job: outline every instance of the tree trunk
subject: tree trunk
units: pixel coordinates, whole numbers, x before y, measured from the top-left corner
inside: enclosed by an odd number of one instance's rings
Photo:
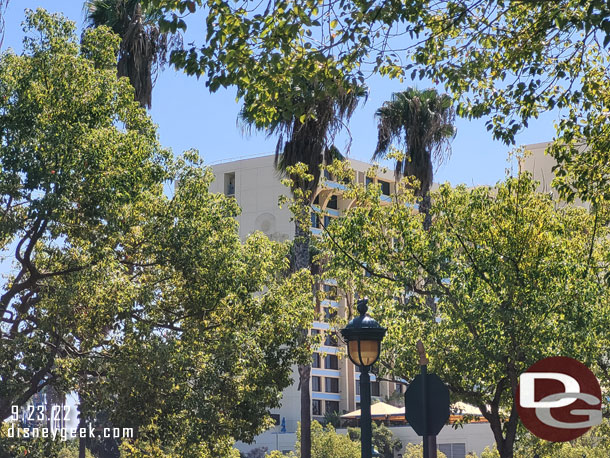
[[[301,419],[300,426],[301,430],[300,449],[300,458],[311,458],[311,407],[310,384],[310,380],[311,366],[299,365],[299,383],[301,395],[300,398],[301,405],[300,414]]]
[[[429,230],[431,226],[431,216],[430,212],[431,206],[431,202],[430,191],[426,189],[424,196],[423,196],[419,206],[419,212],[424,215],[423,227],[425,231]],[[426,305],[434,312],[436,312],[436,305],[435,298],[429,295],[425,297]],[[424,280],[426,284],[432,283],[433,279],[426,277]]]
[[[423,227],[425,231],[428,231],[431,225],[431,217],[430,213],[431,205],[431,199],[429,189],[423,196],[419,206],[419,212],[424,215]]]
[[[484,415],[489,422],[495,439],[497,449],[501,458],[513,458],[514,454],[514,443],[516,434],[518,419],[517,411],[515,406],[513,406],[508,420],[503,427],[498,408],[492,405],[492,412],[487,415]]]
[[[310,384],[311,364],[306,365],[299,365],[298,369],[299,375],[299,388],[301,392],[300,400],[301,404],[300,415],[300,427],[301,431],[300,448],[300,458],[311,458],[311,407]],[[305,206],[301,215],[295,222],[295,236],[293,248],[293,258],[292,267],[295,272],[304,269],[310,269],[310,259],[309,248],[311,235],[308,227],[304,227],[309,220],[309,215],[308,206]],[[304,330],[303,335],[307,337],[307,330]]]
[[[86,424],[83,416],[79,413],[80,420],[79,421],[79,449],[78,458],[86,458],[86,440],[85,438],[80,436],[80,432],[85,428],[86,428]]]

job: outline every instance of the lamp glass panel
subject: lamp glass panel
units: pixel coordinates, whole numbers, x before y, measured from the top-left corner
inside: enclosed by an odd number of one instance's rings
[[[362,364],[359,357],[358,348],[358,340],[348,341],[348,355],[351,361],[357,366],[361,366]]]
[[[371,366],[377,359],[379,355],[379,342],[372,340],[364,340],[360,341],[360,348],[358,348],[358,341],[349,341],[349,355],[352,362],[359,366]]]

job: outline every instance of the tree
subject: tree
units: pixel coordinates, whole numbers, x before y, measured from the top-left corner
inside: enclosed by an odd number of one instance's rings
[[[156,141],[153,123],[132,103],[128,86],[114,77],[111,67],[119,43],[104,29],[86,32],[80,47],[73,33],[74,24],[40,10],[26,16],[26,31],[37,32],[38,38],[26,37],[24,54],[19,57],[7,51],[0,58],[0,150],[3,218],[0,228],[3,249],[13,252],[14,267],[4,285],[0,305],[2,311],[0,393],[0,419],[11,414],[10,405],[22,405],[35,393],[54,380],[59,382],[62,377],[56,365],[58,360],[79,352],[72,346],[73,341],[96,342],[104,332],[87,314],[86,306],[71,310],[58,310],[53,299],[57,282],[79,272],[88,272],[95,278],[94,270],[109,267],[108,252],[126,232],[121,223],[124,209],[160,187],[167,174],[165,169],[168,155]],[[98,306],[100,317],[114,308],[102,295]],[[111,294],[116,285],[102,281],[96,294]]]
[[[244,107],[240,114],[240,119],[248,126],[267,131],[270,136],[278,135],[278,141],[275,154],[275,166],[283,174],[288,175],[295,203],[292,207],[295,224],[295,233],[292,256],[292,267],[295,272],[311,268],[310,241],[310,206],[319,183],[322,165],[331,162],[339,152],[332,144],[333,137],[343,126],[344,121],[350,118],[355,109],[360,98],[365,95],[364,88],[344,85],[339,94],[325,93],[324,81],[305,81],[295,82],[290,93],[285,95],[289,99],[297,100],[308,107],[308,115],[300,115],[292,111],[277,111],[272,120],[261,121],[257,118],[258,102],[257,98],[246,97]],[[310,364],[301,364],[299,368],[299,389],[301,393],[301,457],[310,458],[311,397],[309,389],[311,368]],[[339,87],[343,82],[332,80],[334,86]]]
[[[372,441],[373,445],[383,458],[394,458],[394,453],[400,451],[402,448],[402,442],[394,436],[390,429],[381,423],[373,422],[372,425]],[[348,428],[348,435],[353,441],[361,441],[361,433],[360,428]]]
[[[352,440],[347,434],[341,434],[337,433],[333,426],[327,424],[325,428],[318,421],[312,421],[311,428],[311,454],[312,458],[360,458],[360,443]],[[297,432],[297,439],[296,450],[300,450],[299,444],[301,439],[300,434],[301,428]]]
[[[594,213],[582,208],[558,207],[550,196],[535,192],[537,184],[525,173],[495,186],[470,189],[445,185],[432,195],[432,226],[425,231],[421,218],[411,210],[415,197],[406,183],[402,184],[395,202],[383,206],[379,201],[379,190],[352,184],[349,193],[361,203],[330,227],[324,243],[329,257],[329,272],[349,266],[370,272],[358,281],[356,291],[369,297],[378,321],[389,327],[384,343],[380,368],[391,375],[409,379],[417,374],[415,343],[419,338],[426,343],[431,368],[449,385],[453,398],[477,405],[491,426],[501,458],[512,457],[518,421],[514,400],[519,374],[544,357],[558,355],[572,356],[594,370],[606,385],[603,378],[609,314],[607,277],[609,247],[607,228],[608,208],[599,206]],[[437,313],[423,305],[429,296],[436,297]],[[430,279],[425,285],[420,280],[423,272]]]
[[[127,445],[136,457],[140,447],[183,457],[210,458],[229,453],[235,440],[248,441],[270,425],[269,409],[278,405],[282,389],[290,384],[291,366],[307,360],[300,331],[312,321],[312,280],[307,270],[291,274],[286,260],[290,246],[270,241],[258,232],[242,243],[235,218],[240,210],[234,200],[208,191],[213,175],[191,151],[176,160],[159,145],[152,121],[133,99],[133,91],[125,79],[116,79],[115,66],[119,39],[105,27],[88,30],[79,45],[71,22],[41,10],[27,13],[25,51],[20,57],[9,52],[0,56],[0,203],[2,207],[0,230],[3,252],[12,254],[12,267],[3,285],[0,337],[0,419],[11,416],[11,405],[21,406],[35,393],[50,384],[65,392],[76,390],[82,399],[80,414],[91,423],[103,411],[112,426],[134,429],[135,441]]]
[[[166,33],[161,33],[157,22],[161,19],[160,11],[150,8],[143,9],[140,0],[86,0],[85,6],[90,27],[108,26],[115,33],[121,37],[121,43],[117,66],[117,76],[122,77],[128,77],[131,84],[135,90],[135,98],[142,107],[151,107],[154,76],[158,68],[166,64],[169,51],[180,43],[180,37],[176,34],[173,39]]]
[[[420,210],[426,216],[426,226],[430,226],[429,213],[430,203],[429,192],[433,182],[433,159],[440,162],[450,153],[450,141],[455,135],[456,131],[454,125],[455,113],[452,99],[446,95],[439,95],[435,89],[419,90],[415,88],[409,88],[402,92],[393,94],[391,100],[385,103],[376,112],[378,123],[378,143],[372,159],[386,158],[393,140],[400,141],[407,156],[396,160],[395,173],[397,178],[401,176],[415,176],[420,184],[415,193],[421,197]]]

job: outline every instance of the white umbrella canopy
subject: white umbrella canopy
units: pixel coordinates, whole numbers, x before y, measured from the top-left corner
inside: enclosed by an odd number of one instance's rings
[[[402,415],[404,416],[404,407],[397,407],[387,404],[383,402],[379,402],[371,405],[371,417],[375,419],[386,419],[391,416]],[[361,410],[359,409],[352,412],[345,414],[340,417],[343,419],[359,419],[361,415]]]

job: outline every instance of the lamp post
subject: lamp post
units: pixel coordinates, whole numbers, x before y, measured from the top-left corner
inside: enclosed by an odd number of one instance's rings
[[[347,344],[348,356],[351,361],[360,368],[361,426],[361,458],[372,458],[372,436],[370,382],[369,370],[379,357],[381,342],[387,330],[365,313],[368,311],[367,299],[358,300],[357,309],[360,315],[349,322],[345,328],[340,331]]]

